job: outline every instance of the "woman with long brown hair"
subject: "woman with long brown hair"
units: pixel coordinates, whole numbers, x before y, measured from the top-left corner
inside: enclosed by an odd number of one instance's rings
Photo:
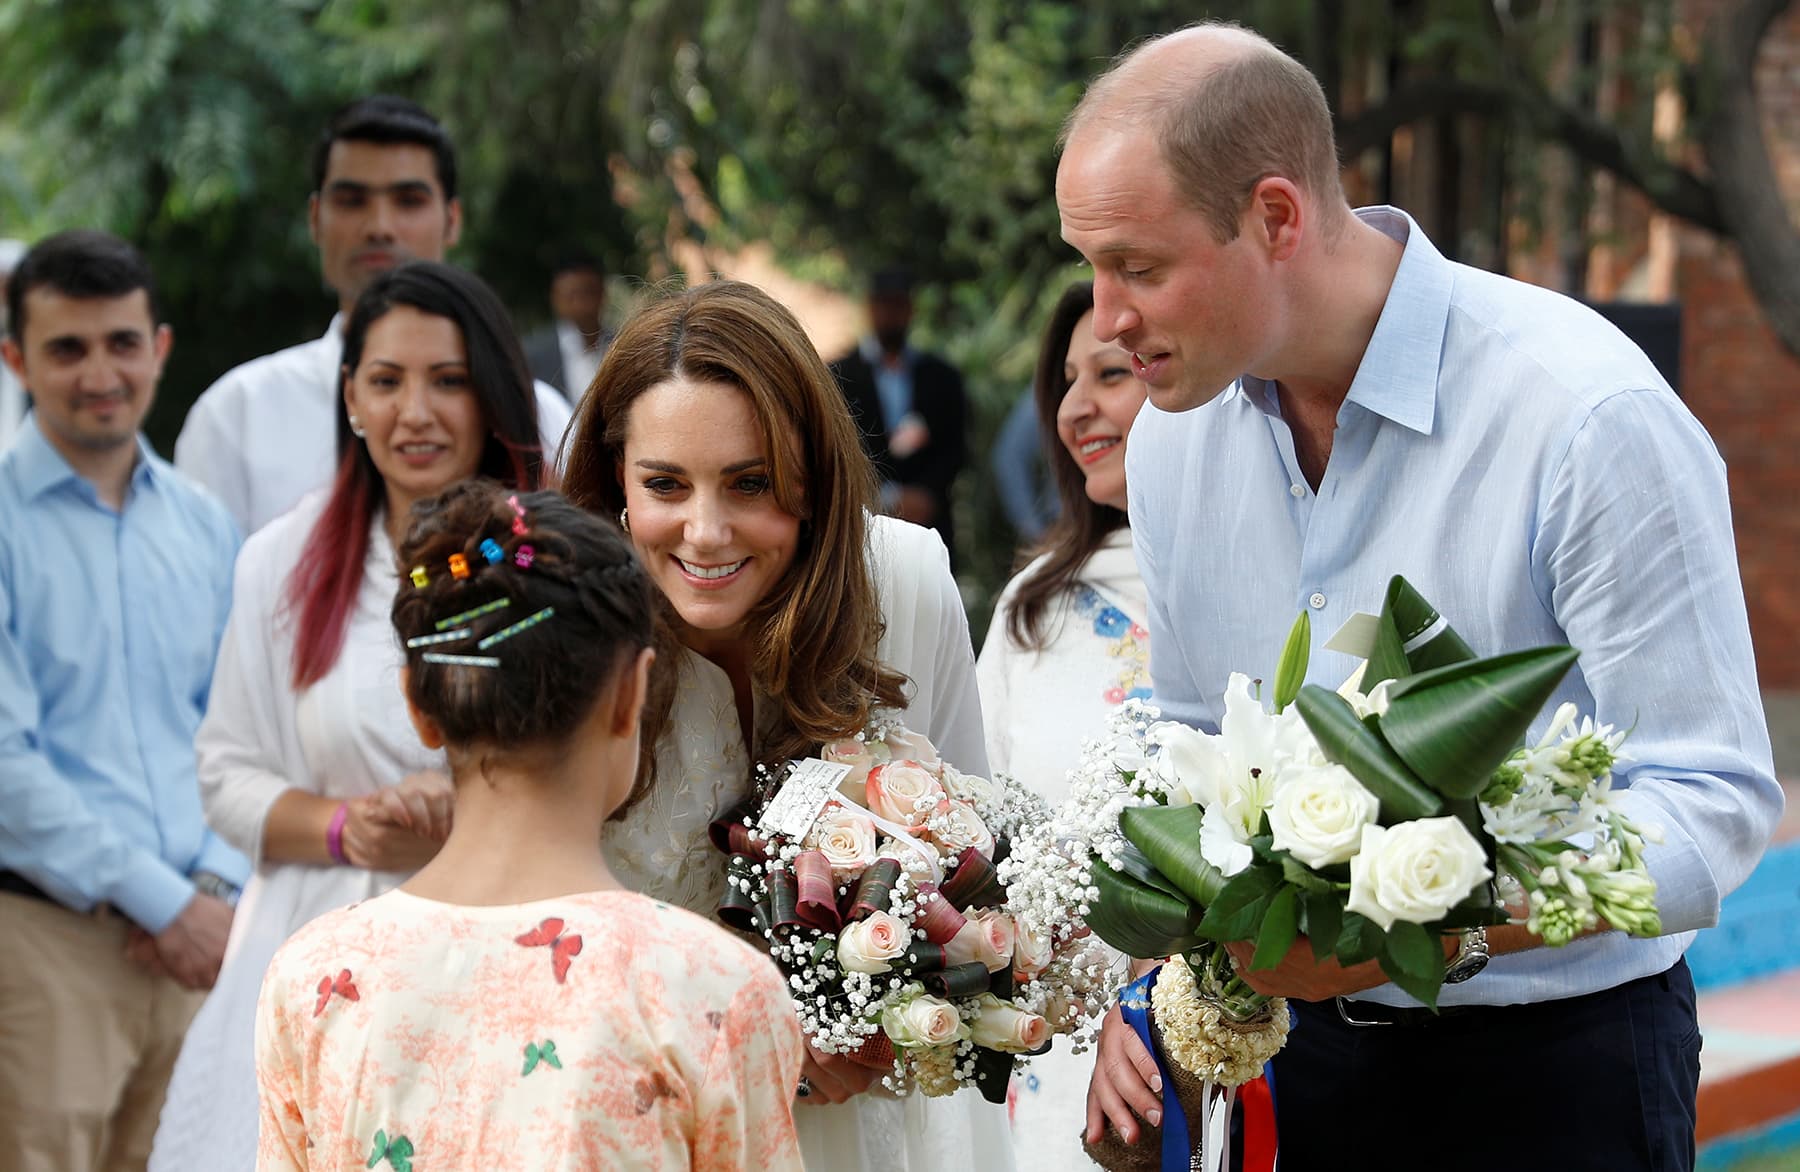
[[[611,869],[626,886],[710,916],[724,889],[724,862],[709,843],[707,824],[750,793],[754,766],[815,754],[820,744],[862,731],[876,708],[892,709],[960,769],[985,774],[986,763],[966,620],[943,544],[933,531],[874,515],[874,478],[842,394],[791,313],[751,285],[721,281],[675,294],[641,310],[616,337],[571,427],[564,486],[573,501],[613,519],[626,532],[660,592],[655,661],[644,719],[643,758],[636,788],[604,835]],[[809,1052],[797,1118],[809,1167],[934,1172],[950,1166],[1010,1167],[1004,1111],[968,1091],[946,1099],[889,1099],[865,1093],[875,1076],[847,1060]]]
[[[1033,387],[1041,433],[1060,502],[1059,518],[999,598],[978,666],[991,766],[1057,805],[1068,797],[1067,771],[1079,757],[1082,740],[1102,734],[1108,715],[1128,699],[1150,699],[1146,591],[1134,557],[1126,506],[1125,455],[1130,428],[1146,399],[1145,384],[1134,377],[1126,350],[1096,341],[1092,326],[1092,283],[1078,282],[1062,294],[1046,328]],[[1034,1060],[1016,1088],[1012,1123],[1021,1163],[1039,1172],[1094,1166],[1082,1150],[1079,1127],[1095,1056],[1059,1048]]]

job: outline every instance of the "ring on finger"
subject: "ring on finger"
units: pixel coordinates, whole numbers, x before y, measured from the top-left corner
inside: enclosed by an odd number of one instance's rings
[[[809,1078],[804,1075],[800,1077],[796,1091],[796,1098],[805,1099],[812,1096],[815,1089],[813,1084]]]

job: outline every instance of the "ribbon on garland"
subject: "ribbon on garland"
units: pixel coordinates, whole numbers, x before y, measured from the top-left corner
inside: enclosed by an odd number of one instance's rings
[[[1151,1027],[1151,991],[1161,970],[1160,966],[1125,987],[1120,996],[1120,1006],[1123,1019],[1133,1029],[1155,1061],[1162,1084],[1162,1172],[1186,1172],[1191,1167],[1192,1149],[1187,1123],[1172,1076],[1159,1049],[1154,1042]]]
[[[1272,1066],[1265,1066],[1265,1073],[1241,1087],[1240,1096],[1244,1108],[1243,1123],[1243,1172],[1274,1172],[1277,1146],[1272,1071]]]

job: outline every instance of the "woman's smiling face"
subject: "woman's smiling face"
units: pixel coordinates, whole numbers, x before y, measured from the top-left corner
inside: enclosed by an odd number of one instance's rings
[[[628,513],[629,537],[654,581],[673,605],[684,627],[683,641],[700,650],[741,636],[747,616],[783,578],[797,553],[801,521],[776,503],[770,455],[749,394],[727,383],[698,382],[677,376],[650,389],[632,401],[627,419],[620,474]]]

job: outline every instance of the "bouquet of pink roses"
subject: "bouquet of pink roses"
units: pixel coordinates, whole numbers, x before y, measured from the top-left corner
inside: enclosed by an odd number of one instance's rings
[[[886,1071],[889,1090],[941,1096],[972,1084],[993,1102],[1003,1102],[1015,1063],[1091,1016],[1106,992],[1105,956],[1074,920],[1045,925],[1010,914],[997,866],[1020,831],[1049,814],[1041,800],[958,770],[942,759],[927,739],[892,722],[880,720],[858,737],[825,745],[818,755],[763,774],[757,796],[712,825],[713,842],[729,857],[727,890],[717,914],[727,925],[762,936],[788,979],[803,1030],[816,1047]]]

